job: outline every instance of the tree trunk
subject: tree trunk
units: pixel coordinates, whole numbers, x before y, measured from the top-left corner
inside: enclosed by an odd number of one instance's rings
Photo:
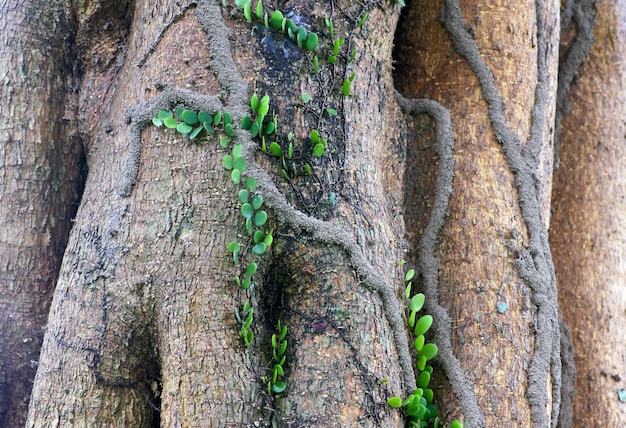
[[[554,117],[556,54],[558,39],[558,4],[554,2],[534,2],[516,3],[514,10],[504,2],[460,2],[416,2],[410,4],[398,41],[399,63],[396,78],[398,86],[407,96],[432,98],[449,108],[454,132],[454,182],[448,216],[441,231],[440,244],[434,254],[438,261],[433,272],[422,272],[427,295],[432,296],[428,310],[434,313],[438,300],[449,312],[454,333],[446,338],[454,353],[439,359],[447,370],[449,383],[440,378],[444,409],[461,418],[459,407],[463,408],[468,425],[505,426],[544,426],[555,423],[559,397],[560,363],[558,356],[559,336],[554,277],[547,240],[547,227],[551,173],[551,122]],[[433,155],[431,122],[416,118],[409,150],[419,160],[406,171],[416,182],[407,210],[412,249],[423,266],[432,271],[433,267],[426,265],[425,240],[434,239],[426,229],[424,216],[441,190],[435,183],[435,169],[427,163],[442,161]]]
[[[564,317],[571,329],[576,377],[573,405],[563,420],[573,421],[573,426],[592,426],[601,421],[603,426],[626,426],[626,357],[626,337],[624,332],[626,297],[624,290],[626,275],[623,252],[626,221],[626,172],[624,165],[626,150],[624,145],[626,105],[626,72],[623,59],[626,54],[626,6],[621,2],[598,2],[594,11],[591,1],[583,4],[587,9],[574,9],[571,25],[565,27],[561,76],[570,77],[569,92],[564,91],[561,107],[563,111],[559,136],[560,144],[560,165],[555,174],[553,217],[550,236],[559,286],[559,299]]]
[[[396,1],[351,2],[265,1],[259,20],[256,0],[246,9],[229,0],[50,2],[31,0],[20,6],[0,2],[2,93],[11,103],[0,114],[2,128],[0,326],[0,426],[184,426],[405,426],[410,415],[387,404],[391,397],[407,398],[423,382],[408,319],[403,260],[417,271],[414,287],[426,295],[425,309],[436,319],[426,339],[438,345],[431,382],[442,426],[458,419],[468,426],[551,426],[571,424],[571,370],[565,324],[560,325],[556,276],[564,316],[571,326],[578,371],[574,415],[587,426],[599,419],[619,423],[619,400],[624,400],[622,348],[603,345],[620,340],[619,239],[620,191],[619,136],[624,134],[621,118],[623,32],[619,6],[600,3],[593,50],[591,2],[538,1],[412,0],[403,10]],[[191,139],[184,127],[153,117],[178,108],[211,112],[215,131]],[[261,114],[251,94],[271,96],[261,138],[241,120]],[[552,187],[553,133],[560,126],[561,166]],[[551,196],[555,199],[551,239],[558,270],[556,275],[548,242]],[[561,68],[556,82],[561,16],[564,21]],[[85,184],[81,183],[83,163],[89,166]],[[257,240],[270,245],[264,254]],[[276,133],[265,126],[275,120]],[[587,326],[597,318],[603,326]]]
[[[35,374],[46,319],[72,219],[79,201],[82,148],[77,135],[73,109],[75,105],[72,34],[72,26],[64,2],[18,1],[1,1],[0,6],[0,97],[2,101],[0,112],[0,236],[0,380],[0,426],[24,426],[30,392]]]

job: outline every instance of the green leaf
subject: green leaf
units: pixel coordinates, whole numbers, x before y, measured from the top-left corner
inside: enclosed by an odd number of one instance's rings
[[[252,138],[256,138],[259,134],[259,123],[257,122],[253,122],[250,126],[250,130],[251,136]]]
[[[296,34],[296,38],[298,46],[298,47],[302,48],[303,44],[306,40],[307,36],[307,31],[304,27],[300,27],[297,32]]]
[[[212,134],[214,133],[214,129],[209,122],[203,122],[203,126],[207,133],[208,134]]]
[[[427,403],[431,403],[434,397],[434,393],[432,389],[427,388],[427,386],[422,388],[424,388],[423,396]],[[427,373],[431,374],[429,372],[425,372],[423,373]]]
[[[355,58],[357,52],[357,48],[355,46],[352,51],[348,60],[349,63],[353,62]]]
[[[262,0],[259,0],[256,7],[256,15],[259,20],[261,20],[263,16],[263,7]]]
[[[264,225],[267,221],[268,216],[267,215],[266,211],[258,211],[254,216],[254,224],[258,227],[260,227]]]
[[[175,111],[176,112],[176,116],[177,118],[182,120],[182,113],[185,109],[182,107],[177,107]]]
[[[406,7],[405,1],[403,0],[396,0],[397,3],[404,7],[405,5]],[[453,428],[452,426],[449,428]]]
[[[224,129],[225,133],[230,137],[234,138],[236,135],[234,131],[234,129],[231,123],[227,123],[229,124],[225,124]]]
[[[343,82],[342,87],[342,94],[345,96],[349,96],[351,91],[351,82],[347,79],[346,78]]]
[[[316,129],[312,129],[314,130],[311,130],[310,137],[312,141],[314,144],[318,144],[321,143],[320,136],[319,138],[319,133]]]
[[[319,143],[314,146],[313,153],[316,157],[321,157],[324,153],[324,151],[325,149],[323,144]]]
[[[418,370],[422,371],[425,369],[426,363],[426,359],[423,355],[419,355],[417,359],[416,368],[417,366]]]
[[[319,70],[318,58],[316,54],[313,59],[313,69],[315,74],[316,74],[320,71]]]
[[[309,164],[305,164],[305,170],[309,176],[310,174],[311,176],[312,171],[310,166]]]
[[[250,2],[250,0],[235,0],[235,5],[238,7],[243,8],[245,5],[246,4]]]
[[[287,341],[286,340],[282,340],[281,344],[280,349],[278,352],[281,356],[285,354],[286,352],[287,345]]]
[[[303,92],[301,96],[302,101],[306,104],[307,103],[311,100],[311,97],[309,93],[307,92]]]
[[[366,13],[364,13],[360,19],[357,25],[357,28],[361,27],[368,17],[368,14]]]
[[[414,342],[414,346],[415,350],[419,352],[422,350],[425,343],[425,339],[424,335],[421,335],[417,336]]]
[[[282,329],[282,331],[280,328],[278,329],[281,330],[280,335],[279,339],[282,341],[286,337],[287,331],[287,326],[284,326]]]
[[[256,112],[258,108],[259,102],[259,98],[257,94],[258,93],[254,93],[251,98],[250,101],[250,103],[252,110]]]
[[[253,235],[253,231],[252,220],[251,218],[247,218],[245,224],[246,231],[249,236]]]
[[[409,299],[411,291],[411,287],[412,283],[410,282],[409,281],[405,289],[405,298]]]
[[[281,11],[279,10],[275,10],[272,14],[270,18],[270,26],[276,30],[281,30],[282,28],[283,15]]]
[[[273,334],[271,339],[272,345],[272,346],[274,349],[278,349],[278,342],[276,334]]]
[[[162,120],[173,117],[173,112],[169,110],[159,110],[157,117]]]
[[[263,102],[263,99],[261,102],[258,109],[257,113],[260,117],[261,116],[265,117],[269,111],[269,98],[267,102]]]
[[[337,57],[339,53],[339,51],[341,47],[345,42],[345,39],[341,38],[338,38],[334,40],[333,47],[333,56]]]
[[[416,312],[420,310],[423,306],[425,299],[425,298],[424,294],[420,293],[412,297],[412,298],[409,305],[410,310]]]
[[[280,145],[276,142],[272,142],[270,145],[269,150],[271,154],[277,157],[282,157],[283,155],[282,149],[281,149]]]
[[[216,126],[218,126],[221,122],[222,117],[222,113],[219,111],[215,113],[213,117],[213,124]]]
[[[252,177],[248,177],[245,182],[245,187],[251,192],[255,190],[256,186],[256,180]]]
[[[430,328],[433,322],[433,317],[430,315],[425,315],[420,318],[415,326],[414,333],[414,335],[421,335],[426,333]]]
[[[261,255],[265,253],[267,249],[267,246],[262,242],[258,243],[252,248],[252,250],[253,252],[258,255]]]
[[[181,118],[186,124],[190,125],[194,125],[198,123],[198,117],[197,113],[191,110],[183,110]]]
[[[241,123],[241,128],[245,130],[250,130],[252,123],[252,122],[251,118],[247,115],[246,115],[242,118]]]
[[[293,155],[294,145],[293,147],[293,142],[290,141],[289,144],[288,149],[288,153],[287,155],[288,159],[292,159]]]
[[[242,155],[243,149],[243,145],[241,144],[236,144],[235,146],[234,144],[232,151],[232,155],[234,158],[241,157]]]
[[[411,281],[413,279],[415,272],[415,270],[414,269],[410,269],[410,270],[406,272],[405,277],[405,281]]]
[[[241,171],[245,171],[246,169],[246,164],[245,159],[241,157],[238,157],[233,159],[233,168]]]
[[[253,240],[255,244],[263,241],[265,237],[265,233],[261,230],[256,230],[258,231],[255,231],[253,236]]]
[[[402,399],[399,397],[391,397],[387,402],[388,405],[393,408],[398,408],[402,407],[402,403],[403,403]]]
[[[332,108],[327,108],[326,111],[330,116],[336,116],[338,113],[336,109]]]
[[[291,40],[295,42],[295,37],[297,30],[297,26],[293,20],[289,19],[288,19],[285,26],[285,30],[287,35]]]
[[[409,327],[412,329],[415,325],[415,320],[417,312],[415,311],[411,311],[408,322]]]
[[[318,36],[316,33],[312,32],[307,35],[305,42],[304,40],[304,49],[308,51],[312,51],[317,47],[318,43]]]
[[[184,134],[188,134],[193,130],[192,126],[191,126],[186,123],[182,122],[177,125],[176,129],[179,133]]]
[[[263,241],[266,245],[268,247],[272,245],[273,241],[273,236],[271,232],[270,231],[265,237]]]
[[[163,122],[166,127],[170,129],[173,129],[177,127],[178,123],[178,122],[175,118],[171,117],[169,117],[164,119],[163,118]]]
[[[236,241],[232,241],[228,244],[227,248],[229,252],[238,252],[240,249],[240,244]]]
[[[259,209],[263,203],[263,199],[262,195],[258,194],[252,198],[251,204],[255,211]]]
[[[225,169],[229,170],[233,169],[233,157],[230,155],[224,155],[222,162],[223,166]]]
[[[158,127],[161,127],[163,124],[163,120],[157,117],[156,117],[152,119],[153,126],[154,125]]]
[[[203,129],[203,127],[199,126],[201,127],[197,127],[191,132],[190,137],[190,139],[195,139],[198,135]]]
[[[251,6],[249,2],[245,4],[243,9],[244,13],[244,18],[245,18],[247,22],[252,22],[252,17]]]
[[[454,420],[450,425],[450,427],[448,428],[463,428],[463,424],[457,420]]]
[[[238,198],[241,203],[248,203],[249,201],[249,194],[248,190],[244,189],[241,189],[238,193]]]
[[[253,209],[251,204],[247,203],[243,203],[241,207],[241,212],[244,218],[249,219],[253,217],[254,215],[254,209]]]
[[[429,384],[430,380],[430,373],[429,373],[425,371],[421,372],[418,378],[418,382],[419,386],[423,388],[427,388]]]
[[[265,127],[263,133],[266,135],[270,135],[275,132],[275,123],[273,122],[269,122]]]
[[[419,353],[419,355],[425,357],[427,361],[435,357],[438,352],[438,346],[432,343],[426,343],[422,349]]]
[[[286,383],[283,381],[277,381],[276,383],[272,385],[272,391],[277,394],[279,394],[285,391],[286,387]]]
[[[221,147],[226,148],[228,147],[230,141],[228,137],[227,136],[223,136],[221,137],[220,138],[220,143]]]
[[[197,117],[199,122],[204,124],[207,123],[209,124],[207,125],[211,125],[213,120],[213,116],[204,110],[200,110],[198,113]]]
[[[240,184],[241,180],[241,171],[237,169],[233,169],[231,173],[231,180],[232,180],[234,184]]]
[[[252,262],[253,263],[249,263],[246,269],[246,274],[249,276],[251,276],[256,273],[258,267],[256,263]]]

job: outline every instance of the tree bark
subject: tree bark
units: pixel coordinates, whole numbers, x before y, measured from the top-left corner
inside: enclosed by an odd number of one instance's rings
[[[65,2],[17,1],[0,1],[0,95],[3,104],[0,110],[0,244],[0,360],[0,426],[23,426],[49,307],[67,237],[80,195],[80,184],[82,148],[77,133],[73,110],[75,103],[73,57],[73,24],[65,8]]]
[[[554,2],[537,2],[516,3],[514,10],[503,2],[433,2],[411,2],[399,35],[397,85],[406,96],[431,98],[449,108],[454,132],[454,189],[436,253],[438,261],[438,276],[424,279],[426,290],[433,286],[430,311],[437,307],[436,298],[449,311],[453,332],[450,339],[454,357],[444,362],[451,385],[442,378],[436,396],[445,397],[441,404],[444,411],[462,419],[459,408],[464,407],[467,426],[545,426],[557,423],[553,405],[558,407],[560,375],[558,318],[553,270],[546,240],[551,172],[551,122],[554,116],[555,90],[556,49],[558,41],[558,4]],[[433,154],[430,122],[416,119],[410,149],[419,159],[417,165],[407,164],[417,182],[414,196],[407,207],[413,255],[426,267],[423,240],[427,213],[438,191],[434,177],[435,169],[427,162],[439,162]],[[537,264],[530,266],[525,260],[531,252]],[[471,392],[462,391],[460,385],[471,388]],[[468,415],[468,406],[476,410]]]
[[[561,75],[573,77],[562,103],[563,113],[559,135],[560,145],[560,167],[556,170],[553,197],[554,212],[550,235],[559,287],[559,299],[564,317],[571,329],[576,371],[575,393],[570,413],[563,416],[565,420],[573,421],[573,426],[590,426],[600,422],[605,426],[624,426],[626,422],[625,392],[626,354],[626,339],[624,331],[626,296],[624,292],[626,273],[623,264],[626,182],[623,160],[626,155],[624,144],[625,127],[624,120],[626,100],[624,94],[626,83],[623,59],[626,52],[625,8],[623,3],[602,1],[593,6],[591,2],[581,3],[588,8],[576,10],[570,26],[565,27]],[[581,55],[581,45],[587,42],[587,49]]]

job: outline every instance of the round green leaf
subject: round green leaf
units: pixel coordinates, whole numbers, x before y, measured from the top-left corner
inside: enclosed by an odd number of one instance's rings
[[[242,155],[243,150],[243,146],[240,144],[236,144],[235,146],[234,144],[232,151],[232,155],[234,158],[241,157]]]
[[[218,126],[221,122],[222,117],[222,113],[219,111],[215,113],[213,117],[213,124],[216,126]]]
[[[263,203],[263,198],[260,194],[256,194],[252,199],[251,203],[254,209],[257,210],[260,208]]]
[[[265,233],[261,230],[257,230],[254,234],[253,239],[255,243],[255,244],[260,242],[264,240],[265,236]]]
[[[252,122],[251,118],[247,115],[243,117],[241,121],[241,128],[246,130],[250,130],[251,128]]]
[[[253,262],[251,263],[249,263],[246,269],[246,275],[251,276],[257,271],[257,264]]]
[[[230,137],[235,137],[236,133],[235,135],[234,129],[231,123],[224,125],[224,130],[226,134]]]
[[[313,153],[316,157],[321,157],[324,153],[324,149],[325,151],[324,145],[320,143],[319,143],[314,146]]]
[[[267,221],[268,216],[267,215],[266,211],[258,211],[254,216],[254,224],[258,227],[260,227],[264,225]]]
[[[198,116],[194,111],[190,110],[183,110],[181,118],[186,124],[190,125],[194,125],[198,123]]]
[[[229,252],[238,252],[240,249],[240,244],[236,241],[232,241],[228,244],[228,248],[227,246]]]
[[[463,424],[457,420],[455,420],[450,424],[450,428],[463,428]]]
[[[259,123],[255,121],[256,122],[251,123],[250,130],[251,136],[252,138],[256,138],[259,134]]]
[[[402,403],[403,403],[402,399],[399,397],[391,397],[387,402],[388,405],[393,408],[398,408],[402,407]]]
[[[231,173],[231,180],[236,184],[240,184],[241,180],[241,171],[237,169],[233,169]]]
[[[418,383],[421,388],[427,388],[429,384],[430,380],[430,373],[424,371],[422,372],[421,372],[418,378]]]
[[[266,244],[263,242],[258,242],[252,249],[252,250],[255,254],[260,255],[264,254],[266,252],[267,248]]]
[[[152,122],[155,126],[160,127],[163,125],[163,120],[157,117],[156,117],[152,119]]]
[[[313,50],[317,47],[318,43],[318,36],[316,33],[312,32],[307,35],[305,42],[304,40],[304,49],[308,51],[312,51]]]
[[[425,388],[423,392],[423,396],[427,403],[431,403],[433,399],[434,395],[434,394],[433,390],[426,387],[422,387]]]
[[[209,125],[211,125],[213,120],[213,116],[204,110],[200,110],[198,113],[197,117],[199,122],[204,124],[205,122]]]
[[[411,311],[420,311],[423,306],[425,299],[425,295],[421,293],[414,295],[410,302],[409,307]]]
[[[188,134],[193,130],[192,126],[187,124],[187,123],[182,122],[178,124],[176,128],[179,133],[184,134]]]
[[[267,102],[263,102],[263,99],[260,104],[257,112],[259,116],[261,116],[265,117],[269,111],[269,99]]]
[[[410,270],[406,272],[405,277],[405,281],[409,281],[413,279],[415,273],[414,269],[410,269]]]
[[[208,134],[212,134],[214,133],[214,129],[209,122],[203,122],[203,126],[205,130],[206,130]]]
[[[159,110],[157,117],[162,120],[173,117],[173,112],[169,110]]]
[[[163,122],[166,127],[172,129],[176,128],[178,124],[178,122],[175,118],[171,117],[170,117],[163,119]]]
[[[311,130],[310,137],[313,143],[317,144],[321,143],[321,139],[320,138],[319,133],[316,129],[312,129],[314,130]]]
[[[246,164],[245,159],[241,157],[238,157],[233,159],[233,168],[243,171],[246,169]]]
[[[435,357],[438,351],[438,346],[432,343],[426,343],[422,349],[419,353],[419,355],[424,357],[427,361]]]
[[[297,32],[296,34],[296,38],[298,46],[301,47],[306,40],[307,36],[307,31],[304,27],[300,27]]]
[[[302,101],[306,104],[307,103],[311,100],[311,97],[309,93],[307,92],[303,92],[301,96]]]
[[[224,148],[227,148],[229,144],[230,141],[228,137],[226,136],[221,136],[220,139],[220,146]]]
[[[286,383],[283,381],[277,381],[276,383],[272,385],[272,391],[277,394],[282,393],[286,388]]]
[[[223,115],[223,121],[224,125],[231,124],[233,123],[232,116],[229,112],[224,112]]]
[[[275,126],[274,122],[269,122],[265,127],[263,132],[265,135],[269,135],[275,132]]]
[[[425,339],[424,335],[420,335],[416,337],[414,344],[414,348],[419,352],[422,350],[425,343]]]
[[[272,245],[273,241],[273,236],[270,231],[265,237],[263,241],[266,245],[268,247]]]
[[[247,203],[244,203],[241,207],[241,212],[244,218],[248,219],[253,217],[254,215],[254,209],[253,209],[251,204]]]
[[[248,190],[245,189],[241,189],[238,193],[238,198],[241,203],[248,203],[249,199],[249,194]]]
[[[425,369],[426,363],[426,359],[423,355],[419,355],[417,359],[416,368],[417,366],[418,370],[422,371]]]
[[[282,28],[283,15],[281,11],[279,10],[275,10],[272,14],[270,18],[270,26],[276,30],[281,30]]]
[[[233,168],[233,157],[230,155],[225,155],[223,158],[222,164],[225,169],[230,170]]]
[[[272,142],[270,145],[269,150],[271,154],[277,157],[282,157],[283,155],[282,149],[281,149],[280,145],[276,142]]]
[[[422,335],[426,333],[430,328],[433,322],[433,317],[430,315],[425,315],[420,318],[415,326],[414,333],[414,335]]]
[[[254,191],[256,187],[256,180],[252,177],[248,177],[245,182],[245,187],[250,191]]]

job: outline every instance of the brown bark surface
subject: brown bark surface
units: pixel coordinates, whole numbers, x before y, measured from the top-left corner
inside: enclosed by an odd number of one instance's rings
[[[571,70],[576,76],[570,87],[567,101],[571,111],[563,117],[560,130],[560,167],[556,170],[553,194],[553,214],[550,237],[559,287],[559,298],[564,318],[571,330],[576,370],[575,394],[572,409],[573,426],[626,426],[626,406],[618,394],[626,389],[626,314],[623,310],[626,306],[624,255],[626,198],[626,147],[624,143],[626,106],[626,84],[624,59],[626,55],[626,8],[623,2],[602,1],[597,4],[595,29],[592,27],[594,42],[588,55],[578,70]]]
[[[437,253],[439,260],[439,299],[449,310],[453,326],[452,348],[473,383],[473,389],[484,415],[486,426],[531,426],[531,409],[527,397],[529,368],[536,346],[532,329],[535,322],[535,306],[532,301],[533,292],[514,266],[517,250],[529,244],[527,224],[521,212],[518,191],[511,165],[495,135],[485,96],[485,86],[451,40],[450,35],[439,21],[443,2],[411,2],[399,36],[397,85],[406,96],[430,98],[441,103],[450,110],[455,141],[454,154],[454,189]],[[535,3],[483,2],[463,1],[461,5],[465,28],[477,44],[481,59],[493,75],[495,86],[505,105],[504,123],[521,143],[531,138],[532,113],[538,76]],[[424,229],[423,213],[428,211],[433,197],[434,169],[426,164],[434,161],[429,136],[431,124],[421,121],[415,122],[415,140],[409,143],[410,150],[420,154],[424,171],[417,176],[416,194],[425,193],[421,198],[413,196],[414,206],[409,205],[408,234],[415,251]],[[544,130],[543,145],[536,167],[546,185],[550,180],[550,167],[545,165],[551,157],[551,129]],[[455,398],[442,378],[436,394],[444,394],[443,412],[463,419],[455,405]],[[558,28],[557,6],[551,2],[542,12],[551,37],[546,41],[555,49],[554,28]],[[544,216],[549,205],[547,186],[535,194]],[[549,124],[554,111],[552,96],[543,122]],[[547,59],[549,70],[554,73],[557,57],[552,53]],[[549,415],[552,409],[548,406],[541,410]],[[543,388],[552,395],[550,383]],[[548,86],[554,88],[556,82],[552,78]]]
[[[78,185],[82,153],[73,113],[75,72],[72,59],[72,24],[63,2],[17,1],[0,1],[0,198],[0,362],[0,426],[23,426],[48,311],[67,237],[80,195]]]

